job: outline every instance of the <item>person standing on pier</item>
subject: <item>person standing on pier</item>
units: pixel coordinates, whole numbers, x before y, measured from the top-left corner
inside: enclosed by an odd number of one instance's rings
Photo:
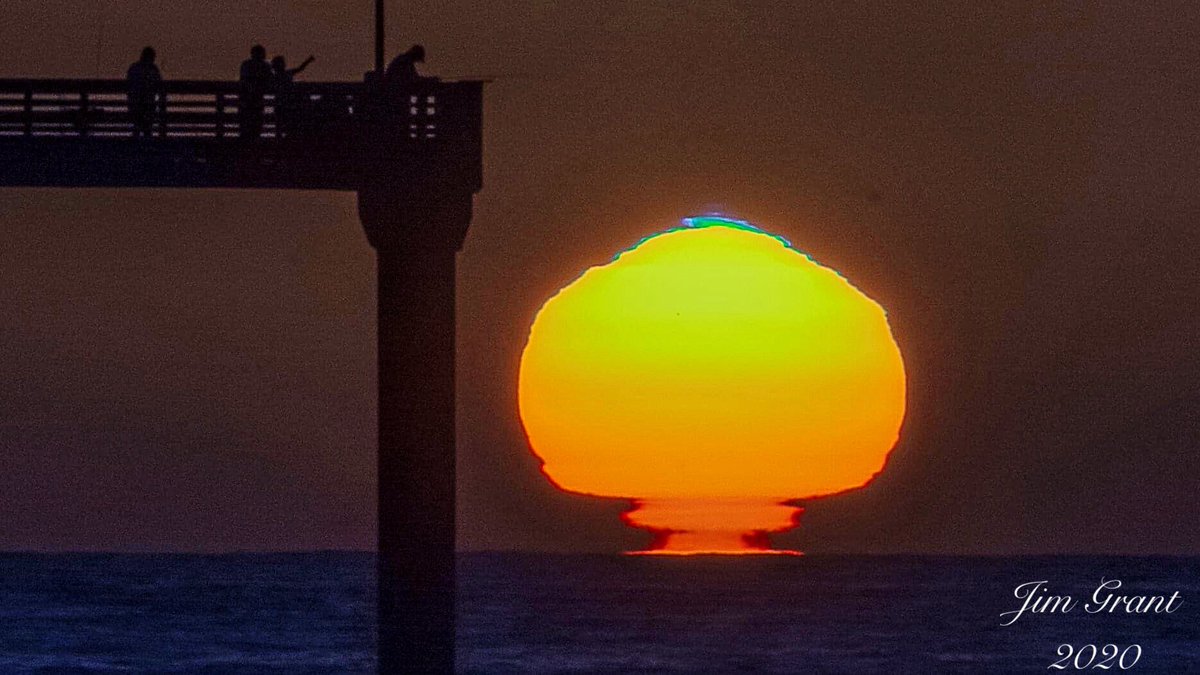
[[[160,70],[156,64],[156,51],[151,47],[145,47],[142,51],[140,59],[127,69],[127,94],[128,110],[133,126],[134,138],[151,136],[155,117],[155,110],[162,84],[162,78]]]
[[[266,59],[266,49],[261,45],[255,45],[251,50],[251,57],[241,64],[239,82],[239,118],[240,136],[245,139],[258,139],[262,133],[265,102],[265,97],[271,86],[272,76],[271,66]]]
[[[279,55],[272,59],[271,63],[272,71],[272,88],[275,98],[276,132],[277,136],[289,135],[296,129],[298,117],[301,113],[301,103],[294,90],[294,77],[304,71],[311,63],[315,61],[315,57],[311,55],[297,67],[288,69],[285,56]]]

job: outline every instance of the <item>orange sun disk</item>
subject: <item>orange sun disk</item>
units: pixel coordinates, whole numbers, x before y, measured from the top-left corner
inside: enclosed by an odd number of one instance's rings
[[[649,237],[602,266],[592,268],[545,303],[536,316],[521,360],[518,386],[519,412],[532,448],[543,461],[542,471],[564,491],[632,499],[635,507],[622,520],[656,535],[648,553],[774,553],[768,536],[796,527],[800,510],[786,502],[860,487],[879,472],[896,442],[905,410],[905,373],[883,309],[833,270],[822,267],[784,241],[741,221],[706,217],[684,220],[684,226]]]

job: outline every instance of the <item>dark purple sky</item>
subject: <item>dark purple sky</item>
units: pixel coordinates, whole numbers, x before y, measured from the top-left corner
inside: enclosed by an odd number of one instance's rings
[[[1082,8],[1046,2],[909,10],[873,2],[512,2],[395,2],[391,51],[420,40],[429,49],[428,73],[496,77],[486,95],[486,183],[460,263],[460,535],[464,548],[612,551],[644,541],[615,518],[623,503],[560,494],[539,474],[516,415],[516,367],[526,330],[541,302],[585,268],[684,216],[718,209],[778,232],[888,307],[910,373],[910,417],[888,470],[869,490],[809,505],[804,528],[778,542],[816,551],[1027,552],[1200,552],[1200,319],[1196,312],[1200,278],[1200,76],[1200,8],[1188,3],[1126,3]],[[373,256],[356,219],[353,195],[329,193],[0,190],[0,549],[206,550],[368,548],[373,544],[374,373]],[[252,42],[293,57],[319,56],[307,79],[356,79],[369,67],[370,2],[215,2],[6,0],[0,31],[0,76],[118,77],[144,44],[155,45],[168,78],[231,78]]]

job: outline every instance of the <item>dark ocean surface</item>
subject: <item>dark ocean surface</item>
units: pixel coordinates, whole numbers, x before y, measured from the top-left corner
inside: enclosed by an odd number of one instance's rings
[[[1200,672],[1200,558],[1026,557],[796,557],[669,558],[521,554],[468,554],[460,562],[459,665],[464,672],[840,672],[844,673],[1051,672],[1059,645],[1116,644],[1131,662],[1137,644],[1143,652],[1131,672]],[[0,554],[0,673],[111,672],[289,673],[370,672],[373,666],[373,558],[365,554],[322,553],[218,556]],[[1087,614],[1083,608],[1102,578],[1123,581],[1119,594],[1180,594],[1184,602],[1173,614]],[[1070,613],[1025,616],[1004,628],[1000,614],[1020,607],[1012,592],[1018,583],[1048,579],[1051,593],[1072,595],[1079,603]],[[1121,671],[1115,659],[1107,670]]]

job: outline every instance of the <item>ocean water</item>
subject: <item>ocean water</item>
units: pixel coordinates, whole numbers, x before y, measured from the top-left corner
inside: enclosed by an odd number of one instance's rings
[[[1052,672],[1060,645],[1117,645],[1131,662],[1135,643],[1142,650],[1133,672],[1200,672],[1200,558],[1042,557],[850,557],[846,556],[679,558],[495,553],[463,555],[460,566],[458,667],[465,672],[755,672],[804,673]],[[374,665],[373,558],[368,554],[322,553],[218,556],[0,554],[0,673],[116,672],[277,673],[370,672]],[[1183,603],[1171,614],[1088,613],[1082,608],[1103,579],[1121,579],[1120,595],[1180,594]],[[1047,579],[1052,594],[1073,596],[1079,604],[1068,613],[1028,614],[1005,628],[1000,615],[1022,605],[1012,594],[1019,583]],[[1085,670],[1121,670],[1116,659],[1104,665],[1100,656]]]

